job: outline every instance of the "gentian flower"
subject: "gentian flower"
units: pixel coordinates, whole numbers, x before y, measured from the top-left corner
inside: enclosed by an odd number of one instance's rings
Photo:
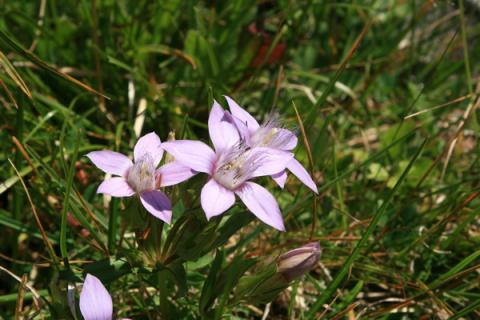
[[[93,275],[87,274],[83,286],[80,296],[79,305],[82,316],[86,320],[113,320],[113,307],[112,298],[100,280]],[[122,320],[130,320],[125,318]]]
[[[134,163],[125,155],[116,152],[107,150],[90,152],[86,156],[100,169],[107,173],[118,176],[102,181],[96,192],[110,195],[114,197],[129,197],[137,194],[140,198],[141,203],[149,213],[167,223],[170,223],[172,214],[171,207],[171,202],[165,194],[157,189],[161,187],[174,185],[187,179],[196,174],[191,169],[178,163],[174,162],[166,164],[158,169],[156,169],[163,156],[163,152],[160,139],[154,132],[142,136],[137,142],[134,148]]]
[[[260,147],[264,147],[287,151],[291,151],[296,147],[298,139],[295,134],[291,131],[283,128],[279,125],[279,121],[273,117],[261,125],[245,110],[238,105],[234,100],[225,95],[231,113],[242,138],[251,148]],[[287,165],[287,169],[292,173],[304,184],[317,194],[318,192],[316,185],[304,167],[294,157]],[[287,173],[283,170],[271,175],[275,182],[282,188],[283,188],[287,178]]]
[[[308,272],[314,268],[318,261],[321,253],[320,246],[318,242],[313,242],[305,245],[299,248],[297,248],[280,255],[277,261],[278,272],[288,281],[291,281],[300,277]]]
[[[201,190],[201,205],[208,219],[221,214],[230,208],[235,202],[235,194],[239,197],[250,211],[263,222],[281,231],[285,230],[281,213],[278,204],[272,194],[261,186],[253,182],[248,181],[256,177],[272,175],[283,170],[293,157],[292,153],[276,149],[259,147],[251,148],[242,141],[230,115],[221,108],[219,104],[215,101],[211,110],[208,121],[208,126],[210,137],[214,146],[214,150],[204,143],[199,141],[181,140],[162,143],[162,147],[175,158],[175,160],[197,172],[206,173],[211,177]]]

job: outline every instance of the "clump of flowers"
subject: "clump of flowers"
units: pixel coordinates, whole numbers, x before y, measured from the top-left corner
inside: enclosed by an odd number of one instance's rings
[[[293,157],[292,153],[277,149],[261,147],[250,147],[242,140],[230,116],[222,109],[218,103],[214,102],[208,121],[210,137],[214,146],[214,150],[204,143],[199,141],[181,140],[162,143],[162,147],[180,163],[196,171],[205,173],[209,175],[209,180],[201,190],[201,205],[208,219],[221,214],[230,208],[235,202],[235,194],[239,197],[249,210],[265,223],[279,230],[284,231],[283,219],[278,205],[272,194],[262,186],[249,180],[262,176],[268,176],[284,170]]]
[[[172,275],[176,286],[180,287],[185,272],[181,264],[186,261],[193,261],[225,243],[235,231],[243,226],[234,214],[223,224],[209,224],[209,220],[224,213],[234,205],[237,197],[260,221],[280,231],[286,231],[279,204],[271,192],[258,183],[258,178],[270,176],[282,189],[286,183],[288,170],[314,192],[318,193],[317,187],[307,171],[294,156],[293,151],[299,141],[293,132],[284,128],[278,118],[270,116],[262,125],[230,98],[226,97],[230,111],[225,110],[214,100],[208,119],[208,129],[212,147],[201,141],[187,140],[175,140],[163,142],[153,131],[139,138],[133,149],[133,162],[128,156],[108,150],[90,152],[86,155],[98,168],[114,177],[106,179],[99,186],[96,192],[116,197],[136,197],[150,214],[168,224],[172,221],[172,203],[161,188],[176,185],[200,173],[206,174],[207,178],[199,193],[200,203],[207,220],[200,223],[195,215],[185,215],[178,219],[167,235],[163,236],[163,224],[149,223],[142,235],[142,240],[138,242],[138,248],[147,255],[154,254],[156,259],[143,259],[157,273],[158,281],[167,281]],[[222,263],[223,253],[217,252],[208,281],[212,288],[203,288],[199,312],[206,318],[217,318],[222,312],[214,309],[220,306],[225,307],[226,300],[216,304],[215,300],[234,291],[228,302],[232,306],[241,301],[269,302],[282,290],[289,286],[291,282],[311,270],[317,264],[320,254],[319,243],[311,243],[283,254],[258,274],[245,274],[257,263],[256,259],[237,257],[230,262]],[[100,280],[87,273],[80,297],[80,310],[85,320],[112,320],[113,308],[112,299]],[[236,279],[227,288],[224,279],[228,270],[237,270]],[[176,314],[169,314],[171,308],[161,308],[162,318],[178,318]],[[173,160],[160,166],[165,150]],[[235,290],[230,286],[235,283],[239,284]],[[164,292],[160,301],[166,301]],[[135,257],[126,261],[136,261]]]
[[[297,144],[297,138],[294,133],[281,127],[274,118],[267,120],[262,126],[246,111],[230,98],[226,97],[231,113],[224,110],[215,100],[208,119],[208,130],[214,149],[201,141],[179,140],[161,143],[160,138],[154,133],[150,133],[140,138],[134,148],[134,164],[127,156],[111,151],[97,151],[86,154],[96,166],[107,173],[120,176],[103,181],[96,192],[119,197],[127,197],[138,194],[143,205],[151,214],[167,223],[171,222],[171,202],[159,188],[176,184],[188,179],[199,172],[205,173],[210,177],[200,192],[201,205],[208,219],[220,215],[232,207],[237,196],[254,215],[263,222],[281,231],[285,230],[282,215],[277,202],[269,190],[250,180],[263,176],[270,176],[283,188],[287,177],[286,168],[290,171],[312,190],[317,193],[317,187],[305,169],[296,159],[291,151]],[[163,155],[164,149],[175,158],[175,162],[168,164],[156,169]]]

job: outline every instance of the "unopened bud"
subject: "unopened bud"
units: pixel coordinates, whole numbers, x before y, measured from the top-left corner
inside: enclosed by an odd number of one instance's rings
[[[287,281],[291,281],[300,277],[308,272],[314,268],[318,261],[320,256],[321,251],[320,246],[318,242],[313,242],[305,245],[299,248],[291,250],[279,256],[277,263],[278,271]]]

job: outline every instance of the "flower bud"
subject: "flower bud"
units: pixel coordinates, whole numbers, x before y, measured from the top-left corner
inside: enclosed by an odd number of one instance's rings
[[[305,245],[301,247],[287,252],[283,254],[278,257],[277,262],[278,271],[287,281],[291,281],[300,277],[308,272],[315,267],[319,259],[321,251],[320,246],[318,242],[313,242]]]

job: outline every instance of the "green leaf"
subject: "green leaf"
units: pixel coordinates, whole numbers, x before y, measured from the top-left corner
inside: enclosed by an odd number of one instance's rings
[[[224,258],[224,254],[222,250],[218,250],[215,257],[206,280],[203,285],[199,303],[199,310],[201,315],[206,316],[211,306],[212,305],[217,294],[215,291],[218,279],[217,277],[221,268]]]

